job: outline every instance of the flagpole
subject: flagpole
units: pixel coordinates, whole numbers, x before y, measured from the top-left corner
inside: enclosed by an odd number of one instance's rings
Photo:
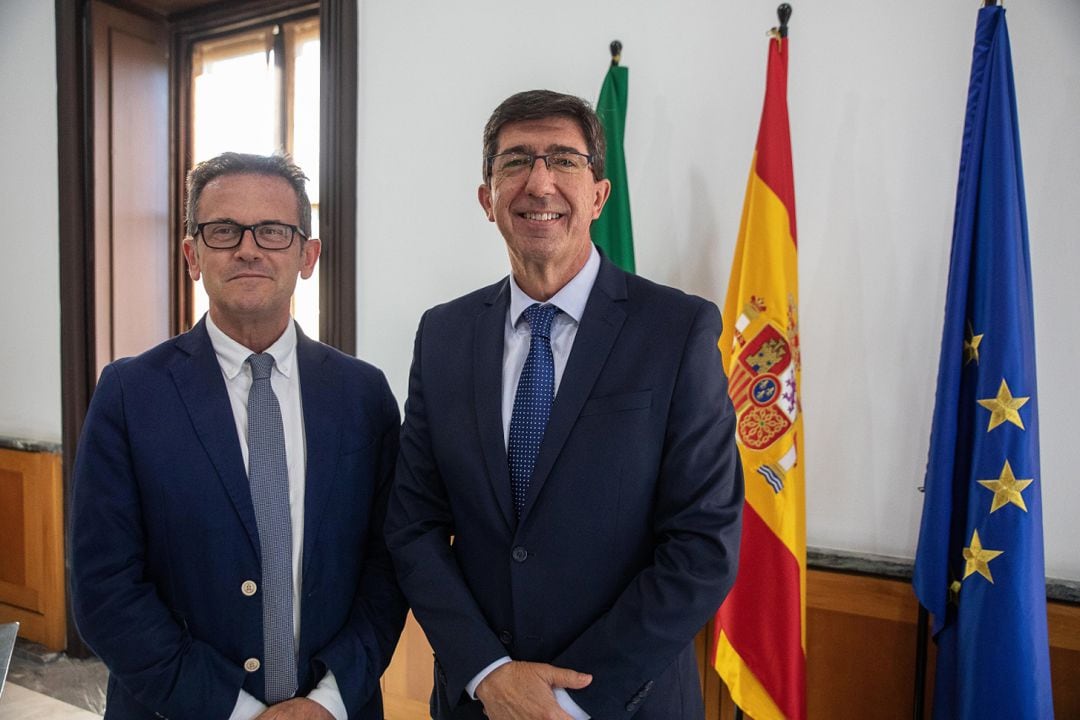
[[[786,2],[778,6],[777,11],[779,22],[779,26],[778,31],[781,38],[786,38],[788,34],[788,22],[792,14],[792,6]]]
[[[628,102],[629,72],[627,68],[620,65],[623,43],[615,38],[609,45],[611,56],[610,66],[606,71],[595,109],[602,125],[607,141],[605,156],[605,174],[611,185],[610,194],[601,214],[590,227],[590,235],[593,242],[603,254],[622,270],[633,274],[635,268],[628,177],[625,158],[624,137]]]
[[[932,712],[937,717],[1053,718],[1054,712],[1048,630],[1038,422],[1034,316],[1028,228],[1012,58],[1004,7],[997,1],[978,9],[960,157],[943,330],[921,524],[912,580],[916,596],[932,618],[932,636],[937,647]],[[1006,676],[994,671],[1001,666],[1017,670]],[[995,407],[1011,407],[1009,418]],[[1012,470],[1021,467],[1022,482]]]
[[[790,4],[786,3],[782,3],[777,8],[777,15],[779,22],[779,26],[770,30],[770,35],[776,37],[778,43],[784,38],[788,38],[788,23],[792,14],[792,8]],[[742,709],[733,700],[734,712],[734,720],[744,720],[745,715]]]
[[[740,433],[739,451],[748,472],[751,464],[766,480],[760,485],[746,484],[739,577],[716,613],[713,666],[730,689],[735,719],[751,717],[761,720],[806,720],[805,582],[806,572],[805,527],[805,489],[802,462],[802,415],[798,399],[801,370],[798,346],[797,238],[789,124],[787,107],[788,39],[792,6],[785,2],[775,8],[779,22],[768,31],[765,95],[723,315],[725,328],[718,345],[730,377],[745,388],[758,371],[745,362],[756,342],[775,345],[776,359],[769,363],[773,373],[782,373],[789,394],[774,393],[768,410],[778,421],[777,431],[767,437]],[[738,417],[757,418],[746,393],[732,395]],[[761,611],[759,598],[770,596],[770,614]],[[746,221],[765,212],[768,219],[762,223]]]
[[[925,703],[925,678],[927,663],[927,639],[929,623],[929,612],[920,602],[919,607],[917,626],[916,653],[914,693],[914,707],[913,716],[914,720],[923,720]]]
[[[929,611],[919,602],[917,626],[915,670],[913,720],[923,720],[925,713],[925,699],[928,643],[927,638],[929,631]],[[983,7],[997,6],[997,0],[984,0]],[[925,488],[919,487],[921,492]]]

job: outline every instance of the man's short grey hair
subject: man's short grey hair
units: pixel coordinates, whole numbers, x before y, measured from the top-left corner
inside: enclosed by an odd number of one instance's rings
[[[194,237],[197,227],[196,217],[199,199],[205,186],[214,179],[228,175],[253,174],[280,177],[289,182],[297,196],[299,227],[306,237],[311,237],[311,204],[306,191],[307,177],[288,155],[276,154],[270,156],[230,152],[226,152],[198,164],[188,173],[186,183],[186,203],[185,208],[186,232],[189,237]]]

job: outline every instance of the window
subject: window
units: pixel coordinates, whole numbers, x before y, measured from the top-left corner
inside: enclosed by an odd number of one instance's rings
[[[319,237],[320,36],[318,18],[306,18],[217,37],[195,43],[192,49],[191,79],[191,141],[193,164],[227,151],[267,154],[285,150],[309,177],[308,194],[312,202],[312,237]],[[298,282],[293,301],[293,314],[309,337],[319,338],[319,264],[310,280]],[[208,300],[200,282],[195,285],[192,322],[208,309]]]

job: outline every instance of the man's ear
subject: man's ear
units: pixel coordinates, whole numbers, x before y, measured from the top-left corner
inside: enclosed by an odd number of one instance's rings
[[[316,263],[321,253],[321,241],[317,238],[308,238],[303,244],[301,248],[302,258],[302,262],[300,270],[300,278],[307,279],[311,277]]]
[[[490,222],[495,222],[495,218],[493,208],[493,203],[492,190],[490,184],[484,183],[479,186],[478,191],[478,199],[480,204],[484,210],[487,217]]]
[[[611,181],[605,178],[595,183],[594,206],[592,220],[598,219],[606,202],[610,196],[611,188]]]
[[[186,261],[189,275],[193,281],[198,281],[201,275],[196,244],[195,240],[191,236],[186,236],[182,243],[182,251]]]

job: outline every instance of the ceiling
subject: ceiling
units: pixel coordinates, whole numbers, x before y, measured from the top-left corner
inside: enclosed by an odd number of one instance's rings
[[[172,15],[215,4],[221,4],[221,0],[126,0],[126,4],[147,10],[154,14],[167,17]]]

